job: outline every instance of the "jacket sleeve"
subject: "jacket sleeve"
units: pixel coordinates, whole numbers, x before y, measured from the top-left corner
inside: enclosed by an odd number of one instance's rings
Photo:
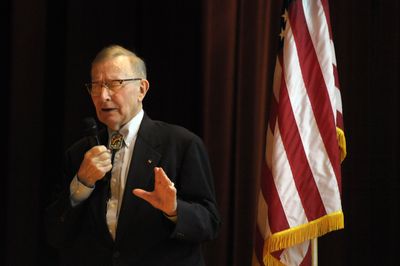
[[[86,207],[87,204],[84,202],[74,207],[71,204],[69,186],[73,176],[76,175],[72,172],[76,171],[76,164],[79,163],[80,158],[78,155],[75,163],[72,159],[70,151],[67,151],[65,156],[64,165],[64,172],[57,186],[53,201],[45,210],[46,236],[49,243],[50,244],[55,247],[64,247],[69,245],[74,238],[79,229],[79,220]]]
[[[194,137],[188,146],[184,154],[180,171],[178,174],[177,194],[178,200],[177,209],[178,219],[172,237],[182,240],[194,242],[199,242],[216,239],[220,225],[220,220],[215,195],[212,173],[207,153],[203,144],[199,138]]]

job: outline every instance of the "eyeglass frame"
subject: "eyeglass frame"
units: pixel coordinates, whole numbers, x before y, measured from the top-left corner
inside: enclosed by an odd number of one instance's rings
[[[144,78],[129,78],[125,79],[115,79],[104,82],[97,81],[95,82],[86,83],[84,84],[89,94],[93,96],[98,96],[101,94],[101,90],[100,93],[98,94],[92,94],[92,86],[97,84],[101,86],[100,88],[102,89],[104,87],[109,91],[113,92],[114,93],[119,90],[116,88],[120,88],[125,82],[142,80]],[[119,84],[114,86],[114,88],[113,89],[110,83],[112,82],[119,82]]]

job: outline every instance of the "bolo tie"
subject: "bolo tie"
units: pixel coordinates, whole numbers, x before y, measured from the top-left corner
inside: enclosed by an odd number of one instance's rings
[[[124,143],[124,138],[122,134],[117,131],[117,132],[112,133],[108,148],[111,150],[111,159],[113,167],[114,167],[114,159],[115,155],[122,147]],[[106,178],[108,189],[108,195],[107,199],[109,199],[111,196],[111,185],[110,187],[112,168],[108,173],[108,177]]]

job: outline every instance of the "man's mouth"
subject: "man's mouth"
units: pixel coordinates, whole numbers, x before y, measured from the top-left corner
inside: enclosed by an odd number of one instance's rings
[[[117,110],[117,108],[102,108],[101,110],[104,112],[109,112]]]

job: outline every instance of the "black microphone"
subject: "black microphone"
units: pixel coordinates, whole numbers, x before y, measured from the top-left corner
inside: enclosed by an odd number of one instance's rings
[[[93,117],[87,117],[83,119],[83,133],[87,140],[87,142],[90,148],[94,147],[95,146],[100,145],[100,142],[98,136],[98,127],[96,121]],[[109,171],[108,173],[107,171],[105,178],[102,179],[103,182],[105,182],[107,187],[109,187],[109,181],[111,177],[111,171]]]
[[[93,117],[87,117],[83,119],[83,124],[84,136],[88,137],[87,138],[88,143],[90,147],[93,147],[101,144],[100,143],[98,136],[98,127],[96,121]]]

